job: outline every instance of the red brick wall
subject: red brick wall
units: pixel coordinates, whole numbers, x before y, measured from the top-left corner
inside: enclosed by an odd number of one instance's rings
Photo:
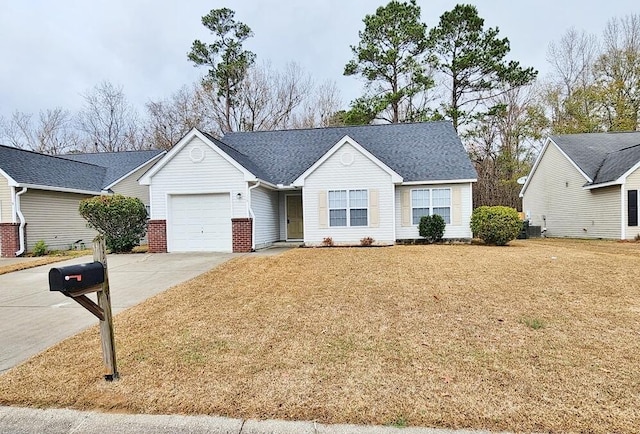
[[[167,243],[166,220],[148,220],[147,233],[149,248],[150,253],[167,253]]]
[[[15,252],[19,250],[20,246],[19,235],[19,223],[0,223],[0,257],[15,257]]]
[[[232,218],[232,247],[234,253],[240,253],[251,252],[252,248],[252,218]]]

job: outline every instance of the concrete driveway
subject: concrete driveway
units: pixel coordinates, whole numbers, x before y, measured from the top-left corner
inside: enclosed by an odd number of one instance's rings
[[[50,268],[93,261],[91,255],[66,261],[21,271],[0,275],[0,373],[55,344],[98,322],[96,318],[73,300],[57,292],[49,292],[48,273]],[[196,276],[238,255],[219,253],[172,253],[168,254],[143,254],[107,255],[113,313],[117,313],[173,286]]]

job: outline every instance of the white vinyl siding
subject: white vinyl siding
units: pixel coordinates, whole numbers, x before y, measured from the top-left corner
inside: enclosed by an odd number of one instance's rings
[[[587,190],[582,187],[587,181],[574,166],[558,149],[554,143],[550,142],[542,154],[535,171],[531,176],[523,197],[523,211],[530,219],[530,224],[547,228],[547,237],[598,238],[621,238],[621,217],[620,186],[614,186]]]
[[[317,169],[307,176],[303,189],[304,225],[304,242],[309,245],[320,245],[325,237],[331,237],[335,244],[359,244],[362,238],[371,237],[379,244],[391,244],[395,241],[393,208],[394,188],[390,175],[366,156],[362,154],[354,147],[347,143],[328,158]],[[367,215],[368,226],[349,226],[333,227],[329,225],[329,201],[328,192],[335,190],[364,190],[368,191],[367,208],[369,214],[376,210],[376,216]],[[323,206],[328,210],[322,216],[326,216],[327,224],[322,224],[320,213]],[[373,197],[377,199],[377,204],[371,203]],[[326,200],[324,204],[320,203],[321,199]],[[376,217],[375,226],[372,217]]]
[[[152,219],[167,219],[167,199],[169,194],[228,193],[231,198],[231,218],[238,218],[249,217],[247,209],[247,184],[244,180],[243,173],[226,160],[219,154],[197,137],[195,137],[160,170],[152,177],[150,189]],[[194,162],[190,156],[192,151],[197,146],[203,153],[195,152],[194,155],[203,155],[202,159]],[[236,198],[238,193],[242,195],[241,199]]]
[[[80,200],[94,196],[30,189],[20,197],[21,205],[21,210],[26,220],[27,251],[31,251],[38,240],[42,240],[46,243],[48,248],[54,250],[67,250],[78,240],[87,247],[91,247],[93,238],[97,235],[97,232],[87,227],[87,223],[78,212]]]
[[[279,193],[262,187],[258,187],[251,190],[251,204],[255,217],[255,232],[254,241],[256,249],[268,246],[274,242],[279,240],[279,220]]]
[[[11,188],[8,184],[8,180],[3,176],[0,175],[0,222],[5,223],[11,223],[13,218],[12,213],[12,199]]]
[[[140,168],[121,181],[111,187],[112,191],[117,194],[121,194],[128,197],[132,197],[140,199],[146,207],[150,204],[149,191],[149,186],[139,184],[138,179],[152,167],[158,160],[153,160]]]
[[[445,218],[446,223],[444,239],[470,239],[472,235],[469,227],[472,208],[472,184],[467,182],[462,184],[429,184],[410,186],[399,186],[395,188],[396,228],[397,239],[419,239],[418,227],[414,220],[422,209],[434,210]],[[428,205],[424,198],[413,206],[412,191],[430,191]],[[438,191],[434,202],[432,191]],[[439,193],[446,189],[450,194]],[[449,220],[446,219],[447,209],[449,213]],[[419,223],[419,217],[415,221]],[[447,202],[451,205],[446,206]],[[414,213],[415,209],[419,210]]]

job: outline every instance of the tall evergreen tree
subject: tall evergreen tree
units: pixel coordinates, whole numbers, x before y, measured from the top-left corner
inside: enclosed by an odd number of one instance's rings
[[[420,22],[420,9],[415,0],[404,2],[393,0],[385,6],[379,7],[373,15],[366,15],[364,19],[365,29],[359,32],[360,41],[357,46],[351,46],[354,58],[345,65],[344,76],[359,75],[366,79],[367,93],[354,102],[354,117],[363,121],[370,121],[374,118],[382,119],[393,123],[416,120],[423,116],[425,109],[425,92],[434,85],[424,63],[426,44],[426,25]]]
[[[445,83],[450,97],[448,102],[442,104],[443,113],[446,118],[451,119],[455,129],[472,121],[481,102],[485,101],[508,89],[529,84],[535,79],[537,72],[532,68],[522,68],[518,62],[505,60],[510,50],[508,38],[499,38],[499,31],[498,27],[485,29],[484,20],[479,15],[475,6],[460,4],[440,17],[439,24],[429,32],[428,43],[434,55],[432,61],[435,69],[446,77]]]
[[[235,12],[227,8],[212,9],[207,15],[202,17],[202,23],[217,38],[211,45],[198,40],[193,41],[191,50],[188,54],[188,58],[197,66],[209,66],[208,79],[217,91],[218,96],[223,98],[225,109],[226,131],[232,130],[231,114],[232,109],[237,102],[235,98],[239,87],[246,75],[248,69],[255,62],[255,53],[243,49],[243,43],[254,34],[246,24],[234,20]]]

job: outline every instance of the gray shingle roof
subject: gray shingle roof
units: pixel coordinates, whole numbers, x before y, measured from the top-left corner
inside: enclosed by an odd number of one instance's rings
[[[97,192],[101,191],[102,184],[107,171],[106,168],[61,158],[5,146],[0,146],[0,168],[18,183],[82,190]]]
[[[107,169],[102,187],[106,187],[147,162],[162,153],[164,151],[158,150],[142,150],[140,151],[108,152],[102,153],[70,154],[60,156],[63,158],[104,167]]]
[[[551,138],[560,148],[587,176],[593,180],[592,185],[615,181],[640,160],[640,132],[617,132],[615,133],[589,133],[551,136]]]
[[[41,186],[89,191],[98,193],[113,182],[163,151],[139,151],[105,154],[82,154],[59,156],[51,156],[25,150],[0,145],[0,168],[19,184],[31,184]]]
[[[222,142],[211,135],[203,132],[204,135],[232,158],[250,172],[257,177],[264,180],[268,180],[268,175],[259,167],[247,156],[243,154],[234,148]]]
[[[256,169],[245,167],[259,177],[274,184],[290,184],[319,159],[334,145],[345,136],[349,136],[401,176],[405,182],[468,179],[475,179],[477,174],[460,140],[450,122],[434,122],[374,125],[257,132],[233,132],[225,134],[221,141],[236,151]]]

